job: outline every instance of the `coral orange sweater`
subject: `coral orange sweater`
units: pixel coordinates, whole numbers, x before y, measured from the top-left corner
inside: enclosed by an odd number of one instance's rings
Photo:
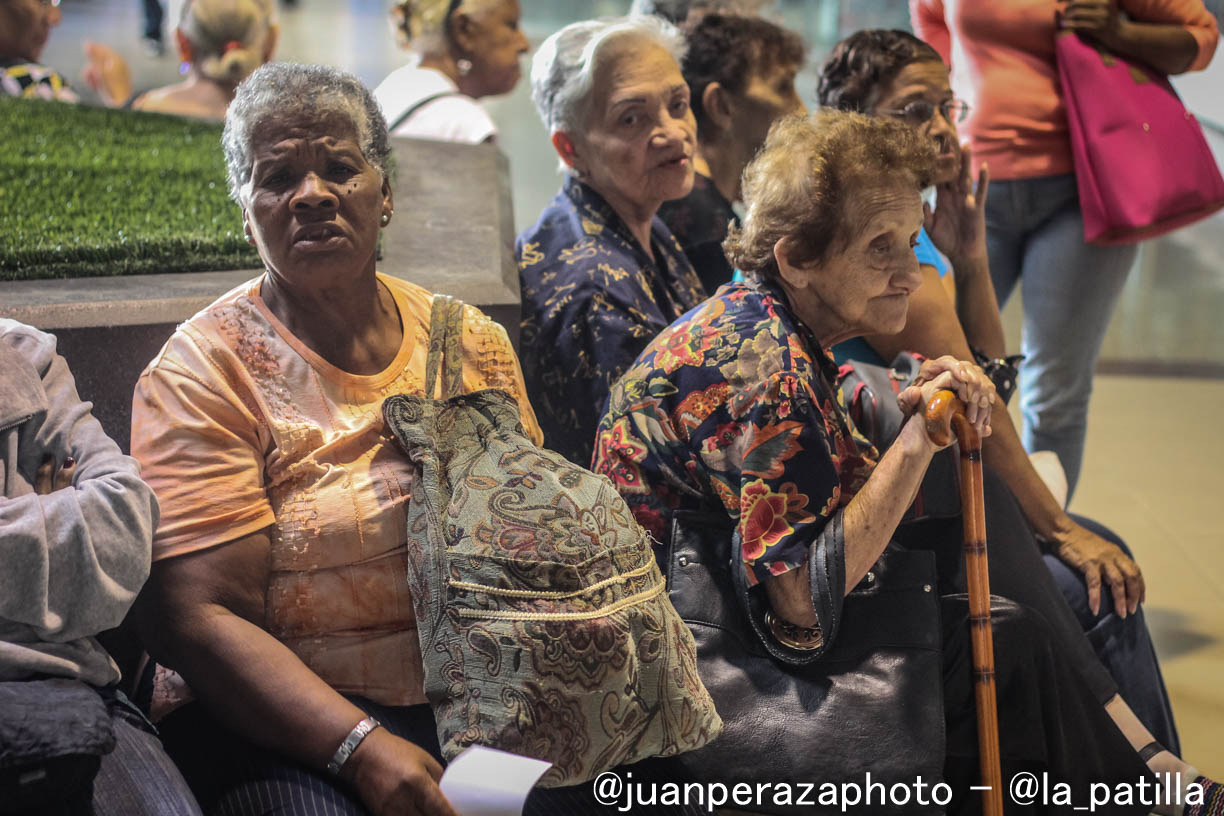
[[[955,93],[972,107],[962,131],[970,140],[976,164],[988,163],[993,179],[1017,179],[1072,172],[1073,166],[1066,116],[1060,92],[1054,47],[1055,11],[1065,4],[1048,0],[909,0],[914,33],[937,49],[951,67],[951,83]],[[1198,42],[1198,53],[1189,70],[1201,70],[1209,63],[1218,39],[1218,25],[1201,0],[1119,0],[1118,7],[1136,22],[1183,24]]]

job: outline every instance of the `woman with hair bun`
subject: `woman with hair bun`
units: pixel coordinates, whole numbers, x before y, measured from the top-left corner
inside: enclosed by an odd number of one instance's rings
[[[401,46],[414,54],[415,60],[389,74],[373,92],[393,135],[475,144],[496,139],[496,127],[488,114],[475,100],[482,97],[510,93],[522,75],[518,58],[529,50],[529,42],[519,27],[521,12],[519,0],[397,0],[391,10],[392,23]]]
[[[186,79],[179,83],[149,91],[135,98],[131,104],[133,109],[219,120],[223,119],[239,83],[270,58],[276,43],[277,29],[270,0],[187,0],[175,36]]]

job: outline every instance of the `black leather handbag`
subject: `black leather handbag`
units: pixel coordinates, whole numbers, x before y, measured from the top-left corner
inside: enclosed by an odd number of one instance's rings
[[[845,601],[832,626],[823,633],[828,648],[816,654],[792,649],[776,639],[765,622],[766,600],[761,587],[748,588],[745,570],[731,558],[739,550],[737,532],[722,513],[676,512],[664,558],[672,603],[693,633],[697,648],[699,673],[724,722],[723,735],[710,744],[678,758],[698,782],[809,783],[810,805],[784,805],[769,795],[749,809],[754,813],[842,813],[840,805],[818,804],[823,782],[914,786],[919,776],[929,788],[943,779],[945,732],[943,706],[940,610],[933,553],[900,549],[892,545]],[[809,560],[814,599],[826,598],[844,584],[844,577],[823,567],[822,543],[818,541]],[[875,814],[941,812],[937,806],[889,805],[877,791],[876,800],[857,809]],[[799,799],[800,790],[792,788],[792,799]]]

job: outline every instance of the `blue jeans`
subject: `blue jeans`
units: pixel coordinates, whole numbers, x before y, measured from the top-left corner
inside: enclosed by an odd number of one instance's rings
[[[986,206],[987,242],[992,279],[1001,309],[1019,282],[1024,306],[1022,351],[1025,356],[1019,379],[1020,406],[1023,414],[1023,442],[1027,451],[1048,450],[1056,452],[1068,477],[1068,500],[1073,493],[1081,468],[1093,374],[1107,326],[1137,252],[1135,245],[1106,247],[1085,244],[1075,176],[1070,174],[992,182]]]
[[[1082,573],[1053,556],[1043,556],[1018,503],[1003,481],[991,468],[985,467],[983,485],[991,592],[1022,605],[1045,620],[1059,644],[1060,657],[1082,678],[1098,703],[1103,704],[1119,693],[1155,738],[1176,753],[1180,745],[1168,696],[1142,611],[1123,619],[1114,614],[1111,594],[1103,592],[1100,613],[1094,616],[1088,608],[1088,593]],[[902,546],[935,550],[940,571],[940,592],[964,592],[965,581],[960,517],[924,519],[900,525],[894,537]],[[1078,523],[1129,552],[1123,542],[1107,528],[1083,517],[1074,517]]]
[[[144,18],[143,31],[143,37],[161,42],[163,38],[163,23],[165,12],[161,0],[142,0]]]

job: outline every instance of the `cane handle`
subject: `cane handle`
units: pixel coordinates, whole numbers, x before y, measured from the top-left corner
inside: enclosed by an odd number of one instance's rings
[[[953,440],[952,422],[954,417],[959,414],[963,416],[965,409],[964,403],[958,399],[954,392],[950,390],[939,390],[927,403],[924,414],[926,431],[932,442],[941,447],[949,445]]]

